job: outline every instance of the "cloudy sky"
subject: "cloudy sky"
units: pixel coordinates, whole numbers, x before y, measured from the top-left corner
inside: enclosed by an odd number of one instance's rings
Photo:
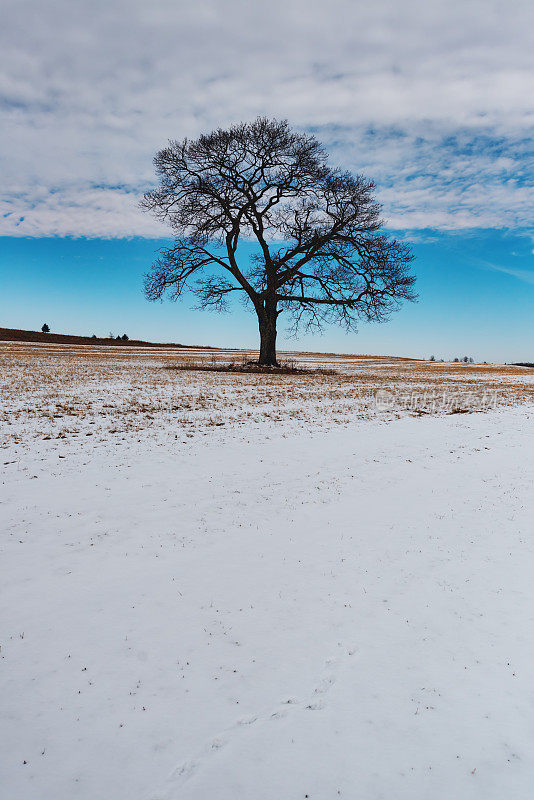
[[[152,156],[168,139],[189,136],[260,114],[287,118],[296,126],[315,133],[328,146],[332,163],[374,177],[389,226],[427,249],[456,254],[452,270],[467,251],[470,261],[461,265],[492,281],[506,280],[534,297],[533,233],[534,15],[531,2],[491,0],[385,0],[313,3],[289,0],[267,2],[138,0],[4,0],[0,30],[1,188],[1,234],[7,250],[0,267],[9,272],[15,258],[23,270],[35,257],[37,241],[55,237],[59,261],[64,258],[65,237],[77,237],[80,258],[95,246],[87,240],[122,240],[130,248],[134,236],[151,241],[168,235],[165,228],[137,209],[139,197],[154,182]]]

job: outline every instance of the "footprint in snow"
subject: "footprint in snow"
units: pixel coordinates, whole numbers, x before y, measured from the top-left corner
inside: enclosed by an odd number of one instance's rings
[[[207,757],[212,756],[231,741],[232,736],[236,736],[240,730],[243,731],[259,722],[265,723],[286,718],[290,707],[310,711],[316,711],[325,709],[325,702],[321,699],[313,699],[307,703],[302,703],[296,699],[291,697],[281,702],[283,709],[267,711],[260,714],[244,717],[238,720],[224,731],[225,736],[221,735],[212,740],[202,750],[197,757],[186,762],[172,772],[167,782],[168,792],[152,796],[151,800],[163,800],[168,797],[175,797],[177,783],[183,783],[193,775]],[[325,666],[329,671],[329,673],[322,678],[313,691],[313,696],[324,695],[329,691],[336,682],[336,676],[330,672],[334,666],[340,664],[340,659],[336,657],[325,660]],[[356,652],[355,648],[347,649],[347,653],[350,657]],[[228,735],[230,739],[225,738]]]
[[[315,694],[323,694],[329,691],[336,681],[335,677],[332,674],[323,678],[314,691]]]

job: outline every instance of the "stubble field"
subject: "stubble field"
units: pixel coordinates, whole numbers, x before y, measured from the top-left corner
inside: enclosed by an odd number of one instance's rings
[[[0,342],[0,372],[2,447],[10,442],[25,442],[34,437],[76,437],[84,434],[105,435],[153,429],[193,432],[215,426],[268,422],[281,426],[327,427],[377,415],[384,420],[406,414],[449,413],[519,404],[534,400],[534,372],[525,367],[443,363],[388,357],[290,353],[279,353],[282,361],[309,370],[309,374],[265,374],[207,371],[216,365],[239,364],[257,356],[253,351],[196,349],[116,348],[95,346]]]

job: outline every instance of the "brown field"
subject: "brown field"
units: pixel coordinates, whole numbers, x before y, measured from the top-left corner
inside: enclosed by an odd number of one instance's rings
[[[36,438],[56,438],[115,434],[159,428],[175,435],[207,430],[211,426],[240,425],[265,421],[310,427],[349,421],[378,414],[386,420],[403,414],[456,413],[534,401],[534,370],[525,367],[494,365],[470,365],[430,362],[396,357],[307,353],[279,353],[282,360],[310,370],[309,374],[263,374],[198,370],[194,367],[240,363],[258,356],[256,352],[202,348],[140,347],[110,348],[106,346],[2,341],[0,345],[1,379],[1,446]],[[386,393],[390,405],[377,409],[376,392]],[[168,369],[179,364],[182,369]]]
[[[100,345],[108,347],[129,347],[136,346],[166,348],[173,348],[178,347],[186,349],[192,345],[184,345],[176,343],[156,343],[139,340],[129,339],[125,341],[121,339],[90,336],[58,334],[53,332],[45,333],[37,331],[4,328],[0,327],[0,341],[42,343],[47,344],[51,343],[69,345],[75,344]]]

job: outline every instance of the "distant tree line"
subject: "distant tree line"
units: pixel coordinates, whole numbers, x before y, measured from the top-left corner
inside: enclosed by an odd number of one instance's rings
[[[462,358],[454,358],[454,363],[474,363],[474,359],[471,357],[465,356]]]
[[[110,332],[107,338],[112,339],[119,341],[129,341],[129,336],[125,333],[115,336],[114,333]],[[44,323],[41,328],[42,333],[50,333],[50,328],[48,324]],[[94,339],[99,338],[93,333],[91,338]]]
[[[472,364],[475,363],[473,358],[471,357],[465,356],[461,358],[456,357],[453,359],[453,363],[468,363]],[[433,362],[437,361],[434,355],[431,355],[429,359],[429,361]],[[442,359],[440,359],[440,363],[441,362],[445,361]]]

